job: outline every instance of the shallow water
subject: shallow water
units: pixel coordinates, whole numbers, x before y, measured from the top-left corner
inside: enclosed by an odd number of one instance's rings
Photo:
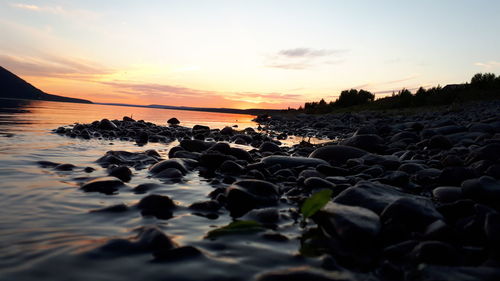
[[[142,183],[162,183],[156,179],[148,178],[147,170],[134,170],[132,180],[116,195],[107,195],[96,193],[85,193],[78,189],[80,183],[90,178],[106,175],[106,171],[94,162],[110,150],[125,150],[133,152],[155,149],[166,159],[169,148],[177,144],[148,144],[141,148],[131,142],[75,139],[52,134],[51,129],[76,122],[87,123],[104,118],[120,119],[125,115],[163,125],[170,117],[177,117],[185,127],[200,124],[216,128],[237,124],[241,128],[257,126],[251,120],[254,116],[244,115],[198,112],[39,101],[24,101],[0,100],[0,280],[248,280],[260,272],[285,266],[315,264],[320,261],[299,256],[298,225],[291,220],[285,220],[276,230],[290,239],[284,242],[273,242],[256,235],[231,236],[213,240],[203,239],[207,232],[215,227],[228,224],[232,220],[225,211],[215,220],[195,215],[185,208],[193,202],[207,199],[207,194],[214,189],[207,180],[198,176],[197,172],[188,173],[181,182],[164,184],[152,193],[168,195],[181,206],[172,219],[164,220],[148,217],[142,217],[139,211],[132,208],[124,213],[92,213],[88,211],[120,203],[131,206],[146,195],[131,193],[131,188]],[[143,254],[95,258],[90,256],[90,252],[112,238],[134,236],[134,229],[146,225],[157,225],[179,245],[195,246],[203,252],[204,256],[183,261],[164,263],[152,263],[152,256],[148,253]],[[50,168],[42,168],[36,162],[41,160],[74,164],[79,168],[69,172],[54,171]],[[86,166],[97,169],[90,174],[83,171]],[[285,213],[290,206],[283,204],[279,207]]]

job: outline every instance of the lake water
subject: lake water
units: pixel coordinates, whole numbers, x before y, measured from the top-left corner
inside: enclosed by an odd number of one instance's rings
[[[288,237],[288,241],[274,242],[258,238],[230,237],[214,241],[203,238],[207,232],[215,227],[228,224],[232,220],[226,213],[214,220],[192,214],[185,207],[196,201],[206,200],[208,193],[215,188],[195,172],[190,173],[179,183],[164,184],[153,192],[170,196],[180,207],[172,219],[166,220],[144,217],[136,210],[116,214],[90,213],[89,211],[120,203],[132,206],[145,196],[123,189],[116,195],[85,193],[78,189],[80,183],[86,179],[106,175],[106,170],[94,162],[110,150],[125,150],[133,152],[155,149],[166,159],[170,148],[177,144],[148,144],[140,148],[132,142],[75,139],[53,134],[52,129],[77,122],[87,123],[104,118],[117,119],[127,116],[164,125],[169,118],[176,117],[181,121],[181,125],[190,127],[195,124],[207,125],[213,128],[236,125],[240,128],[257,126],[251,120],[253,116],[243,115],[113,106],[35,101],[0,100],[0,280],[232,280],[250,280],[260,272],[285,266],[316,264],[317,260],[297,256],[300,245],[297,235],[299,226],[289,221],[279,226],[280,233]],[[195,246],[203,252],[203,257],[179,262],[153,263],[150,253],[99,258],[91,257],[88,253],[113,238],[120,237],[125,238],[134,236],[134,229],[148,225],[157,225],[179,245]],[[74,164],[79,168],[66,172],[41,167],[36,163],[41,160]],[[134,176],[128,184],[130,188],[143,183],[161,183],[148,177],[147,170],[133,170]],[[91,175],[83,171],[84,166],[97,169]]]

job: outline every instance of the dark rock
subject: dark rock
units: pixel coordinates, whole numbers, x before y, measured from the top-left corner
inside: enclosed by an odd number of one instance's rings
[[[406,281],[433,281],[452,280],[475,281],[493,281],[500,280],[500,272],[499,268],[479,266],[481,267],[469,267],[447,266],[428,265],[424,264],[414,269],[406,274]]]
[[[240,174],[244,171],[244,167],[231,160],[227,160],[223,162],[220,167],[220,171],[225,174],[235,175],[239,175]]]
[[[177,118],[173,117],[174,118],[169,118],[171,119],[167,120],[167,124],[172,125],[179,125],[180,123],[180,122]]]
[[[75,167],[76,169],[76,166],[72,164],[60,164],[56,166],[55,165],[54,170],[61,171],[72,171]]]
[[[103,130],[116,130],[119,128],[114,123],[107,119],[103,119],[98,123],[97,128]]]
[[[305,178],[304,185],[310,189],[334,189],[335,187],[335,185],[331,182],[327,180],[323,179],[319,177],[310,177],[306,179]]]
[[[109,171],[109,175],[117,178],[125,182],[126,182],[130,181],[132,174],[132,172],[128,167],[124,166],[121,166],[113,168]]]
[[[244,160],[248,162],[252,162],[254,161],[252,157],[249,152],[240,148],[230,148],[229,154],[235,157],[240,160]]]
[[[246,213],[243,219],[253,220],[259,222],[263,224],[275,224],[279,222],[280,217],[279,212],[277,208],[271,208],[267,208],[255,209],[250,211]]]
[[[114,177],[101,177],[89,181],[85,183],[80,188],[86,192],[98,192],[110,195],[119,190],[117,189],[125,184],[120,180]]]
[[[432,137],[431,137],[428,144],[429,148],[434,149],[444,149],[442,150],[450,149],[453,145],[448,137],[441,135],[436,135]]]
[[[176,168],[167,168],[158,173],[155,174],[155,177],[163,179],[180,179],[184,176],[183,175],[182,171]]]
[[[341,142],[341,144],[346,146],[350,146],[362,149],[369,152],[379,152],[383,150],[384,148],[384,141],[380,136],[373,134],[369,134],[365,135],[355,135]]]
[[[450,186],[443,186],[435,188],[432,192],[433,196],[433,197],[439,201],[440,202],[446,203],[450,203],[459,200],[463,198],[462,191],[460,187]]]
[[[277,186],[267,181],[255,180],[241,180],[228,187],[226,191],[227,204],[226,208],[231,212],[231,216],[238,217],[255,208],[275,205],[279,198],[279,190]]]
[[[463,167],[448,167],[444,169],[443,170],[438,179],[438,182],[443,185],[447,185],[458,186],[465,180],[470,179],[476,177],[476,173],[472,169]]]
[[[209,201],[204,201],[192,203],[188,208],[196,211],[209,212],[217,212],[221,207],[220,203],[218,201],[214,200],[207,200]]]
[[[182,147],[188,151],[195,152],[202,152],[208,149],[216,143],[212,142],[207,142],[200,140],[194,139],[196,140],[185,139],[180,142],[180,146]]]
[[[494,144],[489,144],[476,149],[471,152],[467,158],[467,163],[472,163],[480,160],[484,160],[497,161],[500,159],[500,143],[492,143]]]
[[[200,156],[200,160],[199,161],[200,165],[213,170],[218,168],[219,167],[226,161],[231,160],[233,161],[238,160],[233,156],[229,155],[216,151],[206,151]]]
[[[339,145],[329,145],[327,146],[321,147],[312,152],[309,156],[311,158],[316,158],[324,160],[331,163],[337,163],[344,164],[348,160],[354,158],[358,158],[368,154],[368,152],[354,147]]]
[[[120,204],[114,205],[107,207],[102,208],[100,209],[92,210],[89,212],[102,213],[119,213],[128,211],[128,206],[122,203]]]
[[[322,164],[324,165],[328,165],[328,163],[321,159],[302,157],[275,156],[264,157],[261,161],[265,166],[269,167],[278,164],[283,168],[292,168],[300,166],[309,167],[315,167]]]
[[[488,176],[484,176],[477,179],[473,179],[467,180],[462,183],[462,191],[465,197],[484,203],[493,205],[494,206],[500,206],[500,183],[495,179]]]
[[[142,194],[154,189],[162,187],[161,186],[160,184],[152,183],[143,183],[145,184],[141,184],[133,188],[134,193],[138,194]]]
[[[365,208],[340,204],[332,202],[328,202],[326,206],[322,208],[320,212],[317,213],[314,218],[323,231],[329,236],[339,237],[344,242],[362,247],[373,243],[379,234],[381,226],[379,216],[372,211]]]
[[[352,274],[346,271],[340,271],[328,272],[328,273],[307,267],[299,267],[295,268],[289,268],[278,270],[268,272],[260,274],[256,276],[255,281],[303,281],[307,280],[322,281],[352,281],[356,280]]]
[[[344,176],[348,174],[349,174],[349,170],[343,168],[326,165],[321,164],[316,167],[316,170],[321,173],[327,176]]]
[[[262,152],[276,152],[281,151],[280,147],[274,143],[270,142],[264,142],[259,146],[259,150]]]
[[[461,261],[459,260],[460,256],[457,250],[450,245],[439,241],[425,241],[420,243],[414,248],[410,254],[412,260],[416,263],[421,263],[441,265],[459,265]]]
[[[234,129],[230,127],[227,126],[225,127],[219,132],[223,135],[233,135],[234,133]]]
[[[154,216],[160,219],[167,219],[171,218],[173,214],[172,212],[176,206],[174,202],[167,196],[152,194],[154,195],[149,195],[145,197],[140,200],[137,206],[140,209],[143,216]]]
[[[381,214],[381,220],[384,226],[392,227],[391,229],[397,228],[398,230],[413,231],[422,231],[431,223],[437,220],[443,219],[443,217],[435,208],[431,201],[424,197],[418,198],[410,198],[404,197],[396,200],[386,207]]]
[[[158,250],[153,253],[155,263],[156,262],[166,262],[183,261],[187,259],[191,259],[203,256],[202,252],[198,249],[192,246],[183,246],[178,248],[166,249]]]
[[[175,159],[164,160],[155,164],[149,168],[149,172],[154,175],[157,175],[166,170],[169,169],[173,168],[178,170],[183,174],[185,175],[188,171],[183,161],[177,158],[173,158]]]

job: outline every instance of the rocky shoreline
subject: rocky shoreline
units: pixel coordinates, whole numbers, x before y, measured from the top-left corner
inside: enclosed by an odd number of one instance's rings
[[[483,102],[437,112],[420,112],[413,114],[387,114],[380,112],[347,113],[316,116],[304,115],[289,117],[258,116],[260,130],[226,127],[220,130],[198,125],[192,128],[182,127],[176,118],[169,119],[166,127],[125,117],[121,120],[104,120],[55,129],[55,133],[71,137],[131,140],[142,146],[150,142],[179,143],[168,151],[168,160],[153,150],[137,153],[110,150],[96,162],[108,171],[110,177],[98,178],[82,183],[81,190],[85,192],[99,192],[110,195],[120,192],[133,175],[132,169],[147,169],[150,176],[163,182],[178,182],[189,173],[197,172],[215,188],[207,194],[207,201],[193,202],[187,209],[209,219],[207,223],[217,219],[220,214],[229,212],[237,223],[207,234],[208,239],[217,235],[239,235],[253,233],[274,241],[291,239],[280,231],[280,222],[289,221],[300,227],[301,255],[322,258],[320,267],[295,267],[284,270],[270,270],[241,280],[408,280],[500,280],[500,102]],[[178,245],[157,227],[144,227],[135,238],[111,240],[90,254],[122,255],[149,252],[157,262],[196,258],[205,255],[203,250],[191,245]],[[156,184],[138,185],[130,190],[139,194],[147,193],[135,206],[115,205],[95,212],[121,212],[133,209],[144,215],[167,221],[181,208],[168,196],[155,194]],[[323,190],[329,190],[330,199],[308,218],[300,209],[307,200]],[[281,142],[291,136],[328,138],[336,141],[314,145],[305,141],[291,146],[283,146]],[[70,164],[40,163],[44,167],[71,170]],[[283,213],[281,205],[294,206]]]

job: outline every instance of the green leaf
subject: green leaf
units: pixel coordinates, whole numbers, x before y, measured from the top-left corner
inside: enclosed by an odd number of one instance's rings
[[[326,189],[320,191],[315,193],[310,197],[306,199],[301,208],[301,212],[305,218],[307,218],[313,215],[322,208],[330,201],[332,194],[332,190]]]
[[[225,226],[212,230],[207,233],[206,238],[212,239],[216,238],[220,236],[236,234],[243,234],[256,232],[263,231],[264,227],[259,223],[255,221],[248,220],[246,221],[235,221]]]

